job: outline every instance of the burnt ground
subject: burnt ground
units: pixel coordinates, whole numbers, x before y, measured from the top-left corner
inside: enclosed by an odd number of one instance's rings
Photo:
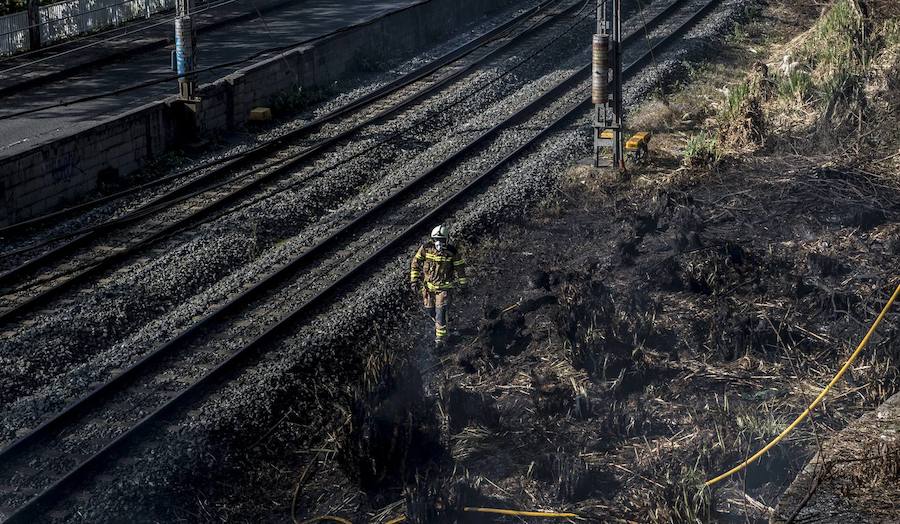
[[[391,328],[352,349],[369,356],[359,385],[324,391],[311,415],[323,416],[320,433],[292,442],[293,427],[316,425],[302,413],[290,413],[257,441],[258,454],[250,456],[241,484],[271,485],[273,476],[295,487],[289,503],[260,489],[259,506],[294,506],[297,521],[318,515],[337,514],[356,522],[386,522],[403,514],[411,522],[500,522],[458,511],[464,506],[573,511],[589,522],[765,521],[784,490],[826,439],[900,390],[900,321],[889,317],[822,409],[759,462],[711,490],[702,489],[703,481],[733,466],[771,439],[813,399],[860,339],[896,285],[900,237],[900,182],[889,165],[781,146],[781,141],[724,159],[712,169],[684,169],[680,152],[687,135],[698,130],[711,113],[704,101],[725,80],[742,77],[777,30],[785,42],[815,15],[772,1],[753,31],[673,93],[664,119],[657,104],[638,110],[634,122],[656,123],[651,164],[633,167],[628,180],[584,167],[572,167],[532,216],[462,240],[474,273],[473,284],[453,305],[454,345],[444,354],[432,355],[427,320],[413,311],[397,333]],[[203,508],[194,520],[260,513],[253,508]],[[898,144],[888,140],[876,156],[887,160]],[[293,467],[273,473],[266,467]]]
[[[377,488],[395,483],[378,475],[378,466],[361,473],[359,463],[409,465],[426,456],[436,460],[432,472],[444,485],[464,481],[484,506],[570,510],[594,522],[614,520],[676,522],[707,516],[716,520],[761,520],[814,451],[817,434],[821,439],[897,391],[900,323],[887,321],[865,355],[810,425],[795,433],[760,462],[713,492],[708,507],[698,484],[737,463],[780,431],[836,370],[888,296],[891,272],[900,251],[900,199],[867,174],[762,159],[723,169],[718,175],[693,176],[689,171],[665,180],[647,176],[628,182],[598,181],[579,167],[536,216],[494,235],[472,256],[478,283],[456,307],[455,324],[462,334],[436,370],[425,368],[432,400],[425,400],[414,369],[399,369],[377,387],[374,413],[349,415],[350,426],[368,435],[337,436],[337,458],[305,486],[301,507],[317,506],[321,510],[350,509],[363,500],[370,510],[402,499],[399,492]],[[403,442],[415,443],[403,458],[381,456],[399,437],[370,420],[404,421],[411,400],[417,431],[401,432]],[[354,449],[351,468],[345,463],[347,441]]]
[[[820,412],[761,461],[709,492],[701,483],[736,464],[771,439],[811,401],[852,350],[893,289],[900,246],[900,196],[897,178],[884,170],[820,154],[793,154],[774,146],[727,158],[712,171],[681,168],[680,146],[711,112],[701,103],[678,105],[699,92],[709,93],[730,66],[733,79],[751,68],[753,57],[736,50],[706,68],[671,101],[675,115],[659,133],[651,166],[635,166],[628,181],[583,167],[572,168],[534,216],[468,241],[476,282],[455,305],[456,344],[442,359],[415,357],[386,368],[400,383],[424,370],[425,385],[368,388],[369,408],[351,409],[346,422],[354,431],[334,434],[334,454],[316,457],[316,475],[303,475],[298,502],[304,516],[346,510],[362,516],[413,514],[423,523],[457,519],[450,509],[462,505],[573,511],[591,522],[763,521],[769,517],[782,492],[827,437],[899,390],[897,367],[900,351],[900,323],[890,318]],[[399,428],[407,411],[392,404],[412,397],[419,428],[391,433],[371,420],[393,420]],[[413,318],[412,342],[401,343],[414,355],[427,351],[427,322]],[[374,451],[394,448],[398,438],[416,443],[404,457]],[[634,120],[659,121],[651,103]],[[413,472],[409,467],[417,454],[432,458]],[[772,34],[744,41],[744,49],[758,45]],[[774,5],[766,16],[786,16],[782,6]],[[399,492],[402,479],[419,487]],[[369,463],[369,474],[359,472],[358,463]]]
[[[486,272],[478,293],[486,308],[509,309],[501,316],[464,314],[461,325],[481,325],[479,338],[463,338],[457,359],[436,380],[492,395],[500,409],[502,424],[488,434],[461,435],[455,443],[461,451],[473,446],[492,456],[498,448],[506,452],[488,463],[476,456],[462,463],[500,486],[493,494],[514,493],[511,505],[553,507],[561,502],[539,478],[530,486],[527,471],[549,454],[582,459],[606,480],[593,484],[598,490],[564,502],[578,512],[643,521],[648,514],[678,511],[679,489],[693,496],[696,482],[736,463],[776,433],[827,372],[838,368],[850,341],[858,340],[890,291],[890,270],[898,253],[898,198],[873,212],[865,207],[880,195],[866,175],[765,163],[716,177],[636,188],[628,184],[610,184],[593,191],[576,193],[577,184],[557,198],[558,212],[511,229],[478,264]],[[721,511],[760,517],[758,504],[772,506],[785,485],[810,455],[809,440],[796,436],[738,481],[752,499],[741,500],[724,489],[714,506]],[[896,391],[897,322],[885,326],[864,364],[886,371],[880,384],[864,384],[865,375],[850,378],[838,397],[857,387],[860,398],[834,402],[816,424],[826,428],[845,424],[852,411],[877,405],[887,392]],[[676,522],[688,516],[669,513]]]

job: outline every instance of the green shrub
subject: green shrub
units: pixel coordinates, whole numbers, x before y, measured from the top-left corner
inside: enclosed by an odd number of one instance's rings
[[[686,145],[683,156],[683,162],[685,166],[692,168],[711,168],[718,164],[721,157],[718,138],[704,131],[690,137]]]
[[[797,81],[806,83],[807,98],[825,110],[824,117],[829,120],[841,103],[853,103],[858,97],[874,49],[870,49],[864,29],[864,21],[854,2],[850,0],[837,0],[816,22],[811,36],[798,52],[798,60],[808,72],[808,82],[797,77]],[[839,110],[837,114],[848,113]]]
[[[765,121],[762,109],[762,101],[769,91],[769,84],[755,71],[749,74],[746,80],[731,87],[724,102],[717,116],[718,130],[718,138],[720,146],[728,148],[735,147],[739,148],[761,143],[765,136]]]
[[[778,81],[777,88],[778,96],[784,98],[796,101],[801,103],[805,103],[809,101],[814,89],[812,80],[808,72],[800,70],[795,70],[788,77],[781,76]]]
[[[749,41],[749,32],[743,24],[735,24],[733,27],[732,33],[726,36],[726,42],[730,45],[740,45],[745,43]]]
[[[721,119],[726,122],[742,118],[743,109],[751,95],[750,85],[746,82],[742,82],[731,87],[728,93],[726,102],[720,116]]]

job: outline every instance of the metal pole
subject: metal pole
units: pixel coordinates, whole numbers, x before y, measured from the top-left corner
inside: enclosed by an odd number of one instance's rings
[[[605,164],[602,160],[611,149],[612,156],[610,165],[624,171],[624,131],[621,76],[622,72],[621,55],[621,0],[597,0],[597,26],[592,45],[592,99],[594,106],[593,120],[594,134],[594,166],[599,167]]]
[[[625,171],[624,147],[625,143],[624,134],[624,121],[622,93],[622,53],[621,49],[622,31],[621,0],[613,0],[615,13],[613,22],[614,26],[614,50],[612,54],[612,58],[614,62],[613,70],[614,88],[613,87],[614,105],[613,109],[615,124],[614,133],[615,139],[613,158],[613,163],[620,171]]]
[[[195,75],[196,63],[195,59],[196,45],[190,12],[193,4],[192,0],[176,0],[175,39],[175,54],[176,70],[179,76],[179,94],[182,99],[193,100],[195,91]]]
[[[36,50],[41,48],[41,35],[40,12],[38,0],[27,0],[27,20],[29,39],[29,50]]]

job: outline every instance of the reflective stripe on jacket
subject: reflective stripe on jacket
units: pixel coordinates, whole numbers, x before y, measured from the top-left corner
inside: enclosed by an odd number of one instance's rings
[[[430,291],[451,289],[458,285],[463,285],[467,284],[466,272],[464,260],[453,245],[447,244],[440,253],[435,249],[434,242],[430,240],[418,249],[411,263],[410,280],[414,282],[421,280]]]

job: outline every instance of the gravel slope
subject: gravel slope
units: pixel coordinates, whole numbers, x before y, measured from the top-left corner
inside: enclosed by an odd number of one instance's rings
[[[111,366],[103,364],[136,354],[171,335],[174,326],[162,315],[187,302],[207,308],[223,299],[223,291],[231,295],[292,254],[299,245],[284,245],[285,241],[307,238],[305,227],[335,218],[326,216],[350,196],[368,184],[387,178],[407,177],[435,156],[426,156],[421,164],[412,163],[429,144],[442,141],[453,147],[463,142],[470,134],[447,134],[439,131],[441,125],[460,125],[475,114],[486,115],[485,122],[499,119],[514,107],[501,97],[513,91],[532,93],[534,82],[539,87],[552,82],[554,78],[542,78],[549,61],[531,61],[479,93],[480,97],[442,114],[442,119],[409,131],[422,139],[417,148],[390,143],[376,149],[377,139],[405,127],[410,119],[418,119],[427,108],[414,107],[402,115],[370,130],[360,140],[331,152],[287,184],[291,185],[250,206],[171,239],[118,271],[113,277],[84,292],[74,303],[39,315],[13,330],[3,343],[0,373],[0,397],[7,403],[21,398],[40,410],[33,417],[52,407],[44,400],[29,400],[40,388],[77,390],[99,379]],[[463,97],[466,90],[484,84],[521,60],[515,51],[493,62],[489,67],[465,78],[450,101]],[[22,426],[13,421],[27,413],[22,404],[13,407],[5,418],[8,434]],[[64,375],[74,365],[84,368],[92,366],[102,374],[95,374],[88,380]],[[564,20],[560,27],[551,27],[531,44],[541,46],[572,23]],[[571,39],[558,39],[547,58],[562,58]],[[141,345],[130,335],[147,334],[150,324],[153,341]],[[370,153],[324,171],[320,166],[336,164],[361,151]],[[194,309],[181,323],[196,318],[203,310]],[[55,407],[69,398],[56,392]],[[101,355],[110,350],[115,357]]]
[[[396,254],[345,298],[298,329],[297,333],[271,349],[261,361],[248,368],[176,420],[160,434],[129,454],[129,460],[111,466],[104,473],[116,480],[85,487],[86,494],[77,501],[66,501],[69,511],[78,511],[89,520],[114,520],[126,515],[145,515],[147,521],[171,517],[172,508],[190,506],[191,493],[184,498],[167,499],[189,484],[225,469],[240,458],[248,439],[261,435],[287,406],[304,406],[312,424],[302,431],[309,432],[329,419],[307,402],[313,398],[317,384],[341,381],[339,370],[347,365],[347,359],[358,362],[362,355],[351,353],[364,348],[371,337],[389,337],[393,330],[404,328],[409,314],[409,301],[403,290],[408,252],[413,244]],[[461,238],[476,241],[480,231],[492,230],[524,213],[555,187],[558,174],[573,161],[589,154],[583,121],[550,137],[528,157],[505,171],[496,184],[450,217]],[[629,82],[627,100],[634,101],[648,92],[660,78],[678,74],[682,61],[704,52],[701,43],[726,28],[745,2],[729,1],[688,36],[691,48],[668,53],[657,61],[657,65]],[[290,252],[292,248],[284,244],[272,250]],[[141,331],[152,337],[160,327]],[[304,437],[313,440],[312,432]],[[185,304],[182,308],[198,307]]]

